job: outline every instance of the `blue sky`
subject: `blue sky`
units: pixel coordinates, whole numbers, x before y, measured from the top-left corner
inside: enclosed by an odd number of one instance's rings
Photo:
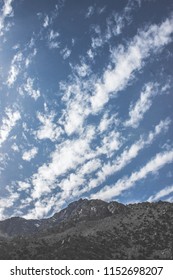
[[[172,90],[173,86],[173,2],[168,0],[125,0],[121,1],[107,0],[86,1],[72,0],[0,0],[0,219],[16,216],[28,218],[41,218],[49,216],[66,206],[72,201],[82,198],[110,200],[116,200],[123,203],[164,200],[173,202],[173,146],[172,142],[173,136],[172,122],[173,102]]]

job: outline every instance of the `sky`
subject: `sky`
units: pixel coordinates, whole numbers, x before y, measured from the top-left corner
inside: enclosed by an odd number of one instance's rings
[[[57,0],[0,0],[0,220],[15,216],[31,219],[39,219],[49,217],[79,198],[113,200],[126,204],[146,201],[153,202],[161,200],[173,202],[173,131],[172,127],[173,113],[173,2],[169,0]]]

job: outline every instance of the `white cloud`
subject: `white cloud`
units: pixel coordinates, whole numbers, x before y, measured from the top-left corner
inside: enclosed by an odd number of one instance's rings
[[[44,28],[48,27],[49,23],[49,18],[47,14],[44,19],[43,26]]]
[[[101,167],[101,160],[99,159],[93,159],[91,160],[90,160],[87,162],[80,168],[79,173],[82,174],[83,177],[84,175],[92,173],[97,170],[97,169]]]
[[[28,53],[28,45],[24,50],[20,51],[17,52],[14,56],[11,62],[10,68],[8,74],[7,80],[6,83],[8,87],[12,87],[16,81],[20,73],[26,69],[27,68],[28,68],[31,63],[33,59],[36,55],[37,54],[37,50],[38,49],[34,48],[31,53]],[[32,95],[35,99],[37,95],[38,97],[38,93],[32,91]],[[31,84],[32,84],[32,80],[29,78],[31,81],[27,81]],[[27,50],[27,55],[25,55],[25,53]],[[25,75],[26,77],[26,72]]]
[[[104,36],[104,43],[108,41],[114,36],[118,36],[122,31],[124,27],[126,22],[125,23],[126,17],[125,19],[125,14],[122,15],[117,13],[113,13],[112,16],[107,19],[107,25],[106,32]]]
[[[27,55],[29,56],[27,58],[26,56],[25,63],[26,68],[28,68],[32,61],[33,57],[35,57],[37,53],[37,49],[35,48],[34,48],[31,54]],[[31,43],[30,44],[31,46]]]
[[[86,185],[87,185],[87,175],[94,174],[96,170],[100,168],[101,166],[101,160],[99,159],[92,159],[85,163],[74,172],[76,173],[70,173],[67,178],[63,179],[59,184],[59,186],[63,192],[61,192],[61,194],[60,198],[62,201],[68,199],[73,196],[74,197],[76,197],[80,195],[83,191],[83,186]]]
[[[8,208],[12,207],[14,205],[15,201],[17,201],[19,197],[19,194],[14,192],[10,192],[12,193],[7,197],[4,198],[0,198],[0,220],[6,219],[9,216],[6,216],[4,212],[6,211],[4,210],[8,210]]]
[[[5,29],[5,23],[6,17],[9,17],[13,15],[13,11],[12,4],[13,0],[4,0],[3,2],[4,4],[2,8],[2,14],[0,16],[0,35],[1,37],[4,33]]]
[[[154,131],[149,133],[147,137],[142,138],[128,149],[127,149],[118,157],[110,164],[103,164],[99,158],[96,158],[104,153],[105,153],[108,158],[110,148],[108,147],[107,153],[104,145],[95,151],[89,150],[88,151],[87,155],[90,160],[86,162],[82,162],[80,167],[76,168],[74,167],[75,171],[72,172],[68,175],[66,175],[66,178],[60,181],[58,185],[61,189],[59,200],[60,201],[68,200],[72,198],[75,199],[84,193],[88,192],[93,188],[97,187],[106,180],[107,177],[115,173],[120,170],[128,164],[134,158],[138,155],[139,151],[148,145],[152,144],[153,141],[158,134],[162,132],[167,130],[170,123],[169,119],[161,122],[155,127]],[[50,172],[47,177],[51,176]],[[94,173],[98,170],[98,173]],[[43,183],[39,183],[42,185],[43,185]]]
[[[95,7],[92,6],[88,7],[88,8],[87,12],[85,16],[86,18],[90,18],[94,13],[94,8]]]
[[[2,11],[4,16],[8,16],[12,14],[13,12],[12,6],[11,5],[13,1],[14,0],[4,0],[4,5],[2,9]]]
[[[92,28],[93,31],[97,34],[101,35],[101,30],[100,25],[93,25]]]
[[[9,87],[15,83],[13,82],[15,82],[17,77],[19,73],[19,69],[16,65],[12,65],[10,69],[7,81],[7,83]]]
[[[57,48],[61,47],[60,46],[60,42],[56,41],[56,39],[60,36],[59,32],[55,32],[52,30],[51,30],[48,37],[48,45],[50,49]]]
[[[168,151],[161,153],[159,153],[153,158],[144,166],[138,171],[132,173],[131,176],[122,178],[115,183],[115,185],[110,186],[106,186],[98,192],[92,195],[91,194],[91,198],[103,199],[104,200],[109,200],[119,195],[124,191],[134,186],[136,182],[145,178],[150,174],[153,174],[162,168],[167,164],[173,162],[173,150],[169,151]]]
[[[19,152],[19,148],[17,144],[15,142],[11,147],[13,151],[18,152]]]
[[[65,116],[64,124],[64,128],[66,132],[68,135],[72,135],[72,134],[77,132],[80,133],[83,131],[83,124],[85,116],[85,111],[83,109],[82,103],[81,101],[81,105],[79,108],[79,103],[74,101],[70,101],[72,102],[69,105],[69,107]]]
[[[31,159],[32,159],[36,156],[38,152],[38,148],[35,147],[29,150],[24,152],[22,156],[22,159],[26,161],[31,161]]]
[[[71,50],[66,47],[61,51],[61,54],[64,60],[68,58],[71,54]]]
[[[73,195],[72,193],[80,186],[84,184],[86,180],[80,175],[82,174],[78,174],[72,173],[68,176],[69,177],[61,181],[59,185],[61,189],[62,191],[63,189],[63,193],[61,195],[61,200],[64,199],[66,199]]]
[[[13,86],[13,85],[15,82],[21,70],[21,63],[23,60],[23,54],[20,52],[19,52],[13,57],[10,68],[8,75],[7,81],[6,82],[8,86],[9,87]]]
[[[103,13],[106,9],[106,6],[104,6],[102,7],[97,9],[97,11],[99,15]]]
[[[20,191],[24,191],[28,190],[31,186],[30,184],[26,182],[19,181],[17,182],[18,186],[18,189],[16,190]]]
[[[65,131],[68,135],[72,135],[74,133],[82,133],[84,128],[83,125],[85,118],[89,115],[90,111],[88,101],[88,93],[82,89],[83,84],[81,84],[81,80],[77,79],[75,79],[74,84],[67,85],[63,85],[63,88],[65,88],[65,93],[63,97],[63,100],[66,104],[66,108],[59,122],[60,124],[64,126]]]
[[[90,48],[87,52],[88,57],[93,61],[94,57],[94,53]]]
[[[4,141],[5,142],[14,126],[15,126],[17,122],[21,117],[20,113],[18,112],[20,111],[13,111],[12,109],[8,108],[7,108],[5,112],[6,115],[7,116],[2,119],[2,124],[0,130],[0,147]]]
[[[143,118],[145,113],[148,111],[152,104],[152,98],[157,94],[157,90],[155,85],[151,83],[148,83],[143,90],[140,95],[140,97],[137,101],[135,105],[131,104],[129,114],[129,119],[123,124],[126,126],[130,126],[134,128],[136,128],[138,127],[140,122]]]
[[[171,40],[171,35],[173,31],[173,19],[171,18],[165,21],[159,26],[155,25],[151,25],[147,31],[142,31],[137,35],[133,39],[126,50],[122,47],[118,50],[113,51],[114,60],[115,64],[115,68],[111,69],[107,69],[104,73],[102,80],[97,82],[95,88],[95,92],[91,99],[91,104],[93,111],[97,112],[98,110],[102,109],[104,105],[108,102],[112,93],[115,94],[127,86],[129,80],[133,78],[133,73],[141,68],[145,59],[150,55],[151,51],[156,52],[160,50],[164,45],[168,44]]]
[[[97,48],[101,48],[107,43],[109,43],[109,40],[114,37],[120,35],[125,27],[131,23],[134,9],[138,9],[138,7],[139,6],[135,5],[134,1],[128,1],[127,4],[123,10],[118,12],[118,13],[114,11],[111,14],[107,19],[106,17],[106,28],[104,32],[95,32],[99,35],[91,38],[92,43],[91,44],[93,50],[96,51]],[[106,7],[102,7],[104,8],[98,8],[97,11],[99,14],[103,12],[104,11]],[[98,28],[94,31],[98,31],[99,30]],[[95,56],[97,53],[98,52],[95,52]]]
[[[173,193],[173,185],[171,186],[165,187],[165,188],[161,190],[157,193],[154,195],[149,197],[148,201],[151,202],[159,200],[167,196],[172,193]]]
[[[115,131],[110,131],[104,136],[101,142],[101,146],[99,147],[97,147],[97,153],[100,154],[104,154],[108,157],[111,157],[115,152],[116,151],[122,146],[123,140],[122,142],[122,137],[120,133]]]
[[[37,113],[37,116],[39,120],[42,124],[39,128],[35,133],[36,137],[41,140],[44,139],[50,139],[51,141],[55,141],[60,137],[63,132],[62,128],[54,122],[54,119],[55,115],[52,111],[52,113],[45,114]]]
[[[100,133],[104,133],[106,130],[110,129],[110,128],[113,124],[115,128],[119,122],[119,121],[116,115],[113,116],[113,114],[110,118],[108,115],[108,113],[105,113],[102,118],[98,127],[98,129]]]
[[[98,37],[92,37],[91,41],[92,39],[92,41],[91,45],[93,49],[95,49],[102,46],[104,43],[104,41],[101,35]]]
[[[37,200],[34,204],[34,208],[29,210],[27,214],[23,216],[25,217],[23,218],[30,219],[39,219],[47,216],[49,212],[53,207],[57,209],[55,210],[58,211],[60,210],[62,206],[62,201],[61,204],[58,200],[58,197],[55,195],[51,196],[47,196],[47,197],[43,199],[43,197],[41,200]],[[23,206],[27,206],[29,202],[28,203],[26,199],[23,204]]]
[[[49,164],[45,164],[40,167],[39,168],[37,173],[33,175],[32,179],[32,183],[34,187],[33,193],[32,194],[33,198],[37,198],[41,196],[41,195],[50,191],[50,189],[54,187],[54,184],[59,176],[64,175],[68,171],[76,169],[79,165],[83,164],[87,160],[88,160],[93,156],[90,152],[90,148],[89,144],[94,134],[89,129],[84,136],[79,139],[75,140],[67,140],[63,143],[57,146],[55,151],[51,155],[51,161]]]
[[[167,131],[169,127],[170,123],[170,119],[165,119],[167,120],[162,121],[157,125],[155,127],[154,131],[149,132],[149,133],[147,137],[141,136],[139,140],[134,143],[131,147],[124,148],[124,151],[114,160],[112,162],[104,163],[101,169],[98,173],[96,178],[90,180],[86,189],[89,190],[97,187],[106,180],[107,177],[112,175],[121,170],[126,166],[136,157],[137,157],[140,151],[149,145],[151,145],[155,139],[159,134]]]
[[[170,203],[173,203],[173,196],[170,197],[164,200]]]
[[[113,174],[128,164],[132,159],[138,155],[139,151],[148,145],[152,143],[156,136],[165,129],[167,129],[170,123],[169,120],[162,121],[156,126],[154,131],[149,133],[147,137],[144,137],[133,145],[112,162],[112,168],[110,165],[110,171],[108,165],[106,170],[106,164],[104,165],[98,157],[104,152],[104,149],[93,151],[89,148],[87,152],[83,152],[79,146],[79,155],[76,157],[75,155],[71,158],[77,158],[82,159],[79,164],[76,165],[73,161],[70,160],[70,164],[71,168],[67,170],[66,167],[68,166],[64,157],[61,152],[58,153],[59,157],[63,159],[61,162],[66,170],[61,172],[60,167],[56,166],[55,168],[55,161],[48,165],[42,166],[35,177],[33,182],[35,186],[35,190],[33,194],[34,198],[37,197],[41,197],[45,193],[50,193],[52,188],[54,188],[54,185],[61,188],[61,192],[59,192],[59,196],[58,200],[62,205],[64,201],[66,201],[72,198],[75,199],[95,187],[104,182],[109,175]],[[73,143],[77,143],[71,141],[71,150],[69,150],[67,146],[63,152],[68,154],[74,150]],[[67,174],[65,179],[59,180],[58,178],[63,174]],[[98,178],[94,174],[98,169]],[[93,133],[91,133],[91,138],[93,137]],[[57,159],[56,164],[59,164]],[[56,175],[55,173],[53,170],[56,170]],[[89,160],[87,162],[87,156]],[[70,146],[70,140],[69,143]],[[109,152],[109,146],[108,149]]]
[[[49,39],[50,41],[55,39],[60,36],[59,32],[55,32],[52,30],[51,30],[49,35]]]
[[[53,41],[49,42],[49,48],[52,49],[58,49],[60,47],[60,43],[58,42]]]
[[[40,96],[40,90],[38,89],[36,90],[33,88],[34,84],[34,79],[33,79],[29,77],[26,82],[23,86],[24,91],[29,95],[35,100],[37,100]]]
[[[79,77],[85,77],[91,73],[90,66],[83,62],[83,63],[80,64],[82,65],[76,65],[75,67],[71,67],[74,68],[72,69],[76,71]]]

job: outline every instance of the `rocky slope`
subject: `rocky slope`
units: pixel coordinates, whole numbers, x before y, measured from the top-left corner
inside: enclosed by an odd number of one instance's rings
[[[27,220],[20,218],[12,218],[4,221],[0,221],[0,259],[173,259],[173,204],[166,202],[148,203],[148,202],[136,204],[124,205],[114,201],[109,203],[99,200],[81,200],[74,202],[51,218],[39,220]]]

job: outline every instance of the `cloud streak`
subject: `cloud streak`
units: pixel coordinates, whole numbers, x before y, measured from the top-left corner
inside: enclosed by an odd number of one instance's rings
[[[140,122],[143,118],[145,113],[148,111],[152,104],[152,99],[157,93],[157,89],[155,85],[151,83],[150,83],[146,85],[144,90],[141,92],[139,100],[137,101],[135,105],[131,105],[130,108],[129,115],[129,119],[123,124],[126,126],[130,126],[134,128],[136,128],[139,126]]]
[[[122,192],[134,186],[138,181],[146,178],[149,174],[153,174],[165,166],[165,165],[173,162],[173,150],[169,151],[168,151],[161,153],[159,153],[144,166],[138,171],[132,173],[131,176],[122,178],[123,179],[118,180],[116,184],[111,186],[106,186],[100,191],[96,193],[91,195],[91,198],[103,199],[104,200],[109,200],[120,195]]]
[[[2,10],[0,16],[0,36],[3,36],[4,35],[5,27],[5,22],[7,17],[11,17],[13,14],[13,10],[12,6],[13,0],[4,0],[3,2],[4,4],[2,8]]]
[[[103,107],[109,100],[112,94],[115,95],[119,91],[126,87],[130,79],[132,79],[134,72],[141,69],[144,60],[148,58],[151,52],[155,53],[161,50],[166,44],[170,43],[172,39],[171,35],[173,32],[173,21],[172,17],[163,22],[160,26],[156,25],[152,25],[145,31],[140,31],[138,35],[137,34],[128,46],[127,51],[122,45],[119,50],[113,50],[112,57],[116,66],[112,70],[108,69],[104,72],[103,76],[102,81],[98,81],[95,87],[95,94],[91,98],[91,106],[93,111],[96,112],[103,108]]]
[[[164,198],[165,197],[172,193],[173,193],[173,185],[171,186],[169,186],[164,188],[158,192],[154,195],[149,197],[148,200],[150,202],[157,201]]]
[[[133,160],[137,157],[142,150],[153,143],[153,142],[160,133],[165,132],[168,130],[170,123],[171,123],[169,119],[165,119],[167,120],[162,121],[155,127],[154,131],[149,132],[148,136],[141,136],[140,139],[133,144],[129,147],[124,148],[124,151],[112,161],[113,162],[109,161],[106,163],[104,163],[102,167],[98,172],[95,179],[91,179],[88,183],[88,186],[83,189],[83,192],[86,192],[97,187],[103,183],[104,183],[106,179],[110,176],[115,174],[121,170],[125,167]]]
[[[7,116],[2,119],[2,124],[0,130],[0,147],[6,141],[11,131],[15,126],[17,122],[21,119],[21,116],[19,111],[15,111],[10,108],[7,108],[5,112],[6,115]]]

